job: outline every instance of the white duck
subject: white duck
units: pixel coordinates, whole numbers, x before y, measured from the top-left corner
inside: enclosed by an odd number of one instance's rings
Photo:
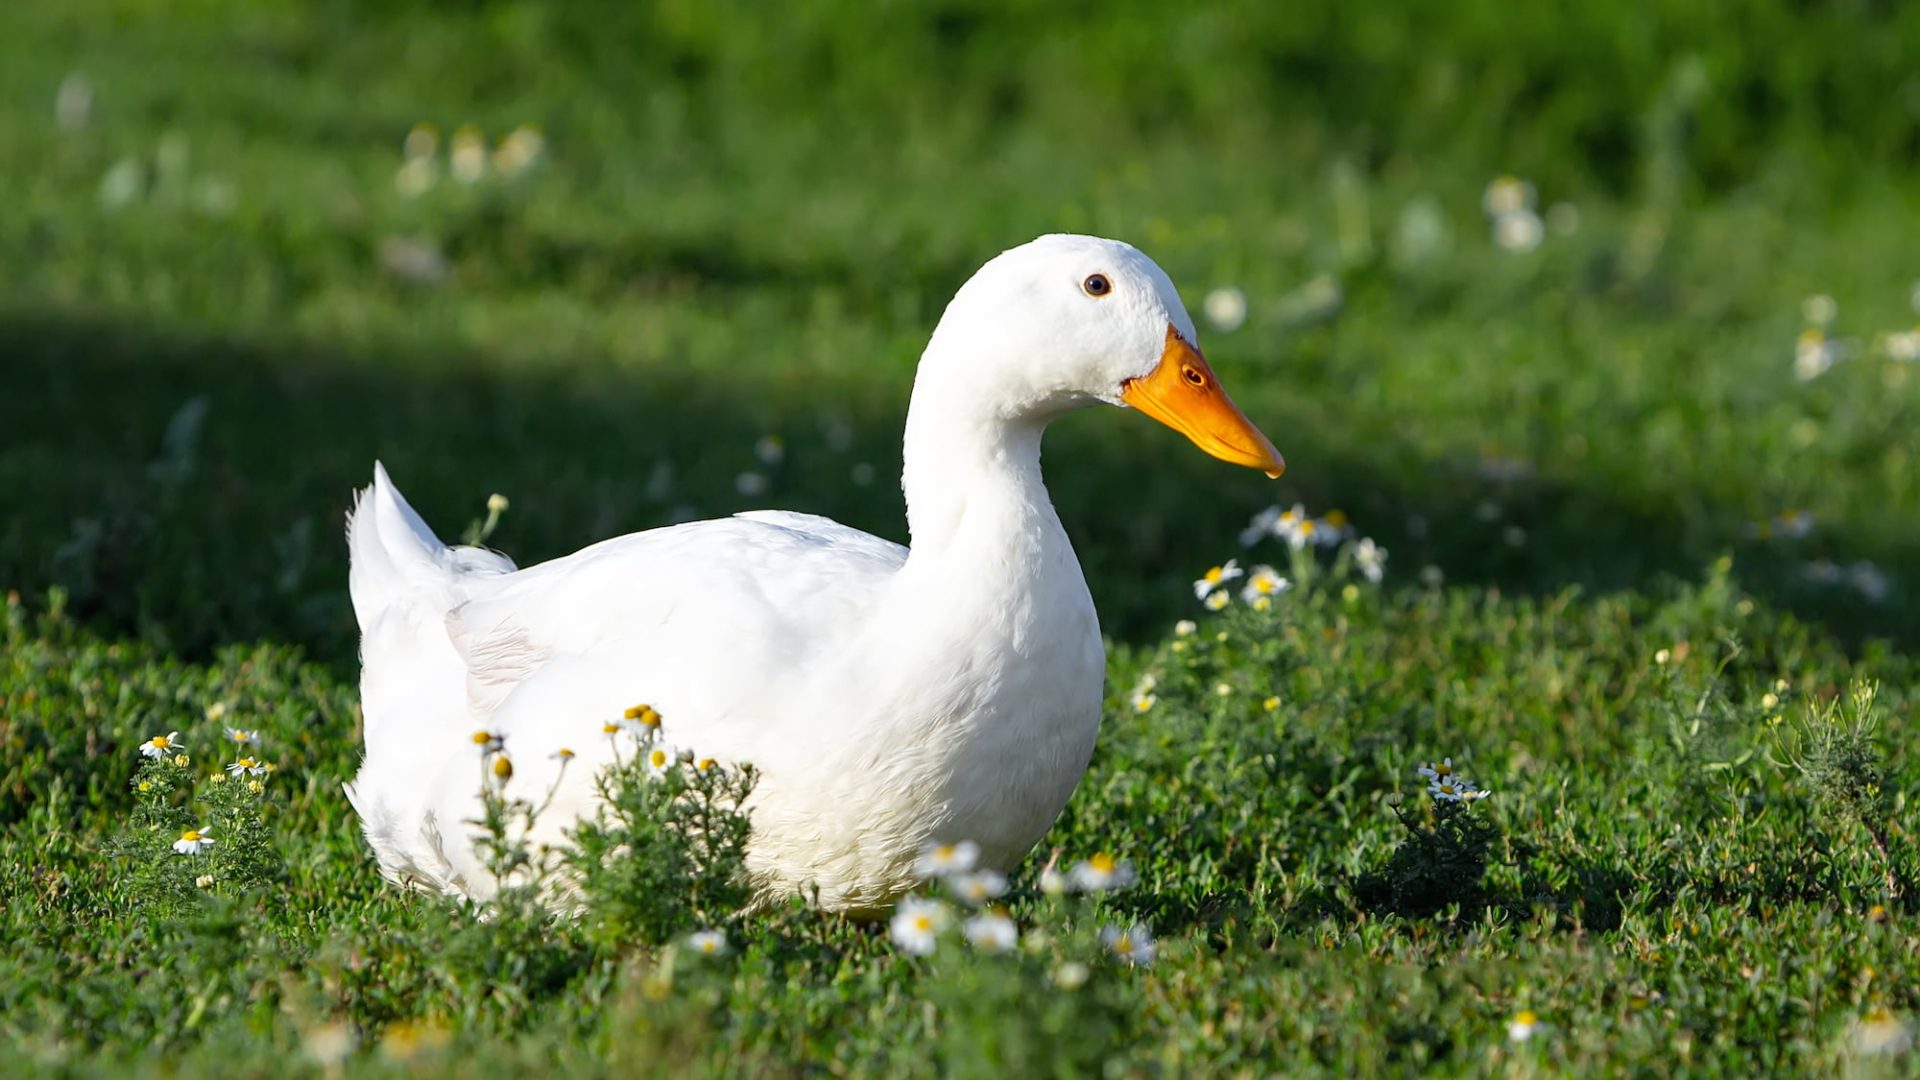
[[[921,359],[903,436],[910,549],[815,516],[768,510],[626,535],[522,571],[493,551],[443,545],[402,498],[380,465],[350,519],[351,595],[362,633],[365,762],[348,792],[386,876],[402,883],[485,899],[498,887],[470,843],[482,768],[475,729],[500,733],[516,768],[509,788],[537,798],[554,782],[559,747],[577,752],[533,840],[554,843],[597,804],[591,778],[613,751],[602,724],[640,701],[659,710],[667,743],[759,769],[748,864],[763,898],[804,891],[830,910],[874,911],[917,884],[916,857],[929,842],[975,841],[983,864],[1010,870],[1048,830],[1086,769],[1100,721],[1105,652],[1081,569],[1041,480],[1041,431],[1059,414],[1097,403],[1134,407],[1181,432],[1214,457],[1279,475],[1284,460],[1227,396],[1197,349],[1195,329],[1166,273],[1134,247],[1113,240],[1055,234],[1002,253],[977,272],[950,302]]]

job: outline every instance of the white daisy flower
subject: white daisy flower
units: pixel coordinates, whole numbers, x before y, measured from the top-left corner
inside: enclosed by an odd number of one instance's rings
[[[1074,865],[1070,873],[1070,879],[1074,887],[1083,892],[1093,892],[1122,889],[1132,884],[1137,876],[1130,862],[1116,859],[1108,853],[1101,852]]]
[[[1212,567],[1199,579],[1194,582],[1194,590],[1196,598],[1205,599],[1227,582],[1242,576],[1243,572],[1237,565],[1237,560],[1230,559],[1224,565]]]
[[[979,855],[978,845],[971,841],[961,841],[956,843],[930,844],[923,848],[917,860],[915,873],[924,878],[943,877],[967,873],[975,868]]]
[[[1250,604],[1255,604],[1260,601],[1271,601],[1271,598],[1288,590],[1291,585],[1290,581],[1276,572],[1270,565],[1256,565],[1249,575],[1246,584],[1241,591],[1241,598]]]
[[[483,755],[499,754],[504,748],[504,735],[483,729],[474,731],[470,737],[470,741],[475,745],[481,748]]]
[[[252,757],[243,757],[225,766],[228,775],[237,777],[243,774],[258,776],[265,775],[270,768],[266,764]]]
[[[1489,217],[1498,217],[1533,209],[1536,199],[1535,190],[1530,183],[1511,175],[1502,175],[1489,182],[1483,194],[1483,209]]]
[[[1428,790],[1429,794],[1438,801],[1452,802],[1471,801],[1484,797],[1488,792],[1477,791],[1472,781],[1456,776],[1435,778],[1430,784]]]
[[[639,704],[625,709],[622,716],[612,724],[639,739],[646,740],[660,730],[662,722],[661,714],[651,706],[646,704]]]
[[[1229,333],[1239,328],[1244,322],[1247,315],[1248,305],[1245,293],[1236,287],[1228,286],[1210,291],[1205,297],[1202,305],[1205,316],[1215,329],[1224,333]]]
[[[1137,692],[1132,699],[1132,705],[1137,713],[1144,713],[1150,710],[1157,702],[1157,696],[1150,692]]]
[[[935,901],[914,897],[902,900],[890,922],[890,936],[895,945],[911,955],[925,956],[934,952],[938,935],[948,924],[950,917],[946,906]]]
[[[955,896],[967,904],[977,907],[1001,896],[1007,891],[1008,883],[1005,876],[995,871],[983,869],[967,873],[953,875],[947,881]]]
[[[1387,550],[1379,546],[1370,538],[1362,538],[1352,548],[1353,565],[1368,581],[1377,584],[1384,578],[1384,566],[1388,556]]]
[[[144,756],[151,758],[161,758],[179,751],[184,748],[179,744],[179,731],[173,731],[166,735],[156,736],[139,745],[139,752]]]
[[[725,933],[718,929],[704,929],[690,934],[686,940],[687,947],[697,953],[707,956],[722,956],[728,952],[729,946]]]
[[[649,776],[658,777],[664,776],[679,763],[681,756],[679,749],[664,743],[659,743],[647,748],[643,757]]]
[[[226,737],[240,747],[257,747],[260,743],[259,733],[257,729],[226,728]]]
[[[1110,924],[1100,931],[1100,939],[1103,946],[1119,961],[1130,966],[1150,964],[1157,956],[1157,944],[1145,924],[1136,923],[1124,928]]]
[[[1532,210],[1520,210],[1513,213],[1504,214],[1495,219],[1493,230],[1496,244],[1505,251],[1523,253],[1531,251],[1538,247],[1544,236],[1544,225],[1540,217]]]
[[[1423,763],[1417,770],[1418,775],[1433,780],[1437,780],[1449,777],[1455,774],[1455,768],[1449,756],[1437,764],[1431,763]]]
[[[1839,358],[1838,346],[1819,329],[1810,328],[1802,332],[1796,342],[1793,368],[1797,378],[1804,382],[1817,378],[1831,369]]]
[[[521,174],[539,160],[545,148],[545,140],[538,128],[523,123],[503,139],[493,155],[494,166],[503,176],[512,177]]]
[[[1524,1042],[1533,1036],[1540,1026],[1539,1016],[1532,1009],[1525,1009],[1515,1014],[1508,1026],[1508,1036],[1511,1041]]]
[[[1221,611],[1231,603],[1231,594],[1225,590],[1220,590],[1206,596],[1203,602],[1208,609],[1215,612]]]
[[[1333,509],[1317,521],[1314,536],[1315,542],[1326,547],[1332,547],[1352,535],[1353,529],[1348,515],[1343,510]]]
[[[968,941],[977,949],[983,952],[996,954],[1010,951],[1017,945],[1019,937],[1017,926],[1012,919],[999,912],[987,912],[968,920],[963,925],[963,931]]]
[[[1324,526],[1315,519],[1303,517],[1292,525],[1285,537],[1292,550],[1299,551],[1321,542],[1321,537],[1324,533]]]
[[[1066,961],[1054,970],[1052,977],[1054,984],[1063,990],[1076,990],[1086,983],[1090,975],[1090,971],[1086,964],[1078,961]]]
[[[1801,539],[1811,534],[1815,524],[1815,518],[1811,513],[1797,509],[1790,509],[1777,516],[1772,526],[1779,536],[1793,539]]]
[[[488,156],[485,138],[476,126],[464,125],[455,131],[451,141],[450,159],[452,171],[456,179],[464,183],[475,183],[483,177],[487,168]]]
[[[568,763],[577,756],[575,752],[569,748],[561,747],[548,756],[550,760],[554,760],[564,765]]]
[[[197,855],[215,842],[210,836],[210,826],[202,826],[196,829],[192,828],[185,830],[172,846],[176,853],[188,855]]]
[[[1243,547],[1251,547],[1274,533],[1274,528],[1282,513],[1282,508],[1276,504],[1268,507],[1256,514],[1239,534],[1239,541]]]
[[[1196,632],[1197,628],[1197,624],[1191,620],[1184,619],[1177,621],[1174,627],[1175,636],[1188,636]]]
[[[1272,535],[1287,542],[1296,550],[1304,545],[1300,542],[1296,542],[1296,535],[1301,525],[1309,520],[1303,504],[1297,504],[1279,513],[1274,519],[1271,526]]]

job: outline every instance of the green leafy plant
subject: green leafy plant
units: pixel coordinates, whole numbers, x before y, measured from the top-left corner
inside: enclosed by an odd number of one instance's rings
[[[565,858],[569,879],[577,888],[587,937],[604,948],[664,943],[672,937],[729,920],[747,905],[753,894],[744,863],[750,825],[745,806],[757,777],[751,765],[727,766],[710,759],[693,759],[655,743],[649,734],[595,779],[602,806],[596,818],[582,823],[572,834],[574,846]]]

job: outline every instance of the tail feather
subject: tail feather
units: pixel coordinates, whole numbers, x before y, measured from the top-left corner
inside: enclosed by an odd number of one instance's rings
[[[422,783],[421,764],[456,746],[476,722],[469,709],[466,666],[448,634],[446,617],[480,579],[515,569],[505,556],[478,548],[445,546],[399,493],[383,466],[375,464],[373,483],[358,495],[348,521],[351,597],[362,634],[361,693],[366,754],[361,769],[347,791],[385,873],[394,878],[443,887],[453,879],[428,806],[432,786]]]
[[[381,463],[375,463],[373,484],[361,492],[349,516],[350,594],[358,621],[365,630],[394,598],[424,584],[445,584],[448,549],[402,497]]]

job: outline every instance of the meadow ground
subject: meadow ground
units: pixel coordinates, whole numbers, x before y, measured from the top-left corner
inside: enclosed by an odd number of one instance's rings
[[[984,1075],[1362,1073],[1915,1074],[1920,1003],[1913,706],[1920,645],[1920,247],[1920,7],[1864,4],[1536,11],[1488,1],[1356,14],[1337,2],[1197,8],[816,5],[773,21],[753,5],[588,6],[84,1],[0,10],[0,586],[7,594],[0,700],[0,1068],[7,1072],[741,1072]],[[792,910],[744,919],[659,875],[679,854],[656,832],[608,865],[588,916],[551,923],[517,901],[488,916],[382,884],[340,789],[360,754],[341,515],[376,456],[450,537],[499,491],[512,502],[489,541],[526,564],[614,533],[767,505],[821,513],[902,540],[897,441],[915,356],[951,290],[999,249],[1059,229],[1133,240],[1182,285],[1215,369],[1290,460],[1281,483],[1216,463],[1135,415],[1076,414],[1050,433],[1047,475],[1111,636],[1108,714],[1092,769],[1048,841],[1069,865],[1109,852],[1134,868],[1128,888],[1050,896],[1035,861],[1007,869],[1019,947],[995,954],[948,928],[921,957],[880,931]],[[1224,611],[1198,602],[1192,580],[1229,558],[1276,567],[1294,586],[1257,611],[1232,581]],[[1239,535],[1261,509],[1298,503],[1357,532],[1325,549]],[[227,727],[257,729],[272,774],[225,773]],[[1490,796],[1448,803],[1416,769],[1447,757]],[[1151,962],[1125,964],[1105,926],[1150,933]],[[180,831],[210,819],[222,844],[178,855]],[[187,763],[137,748],[178,730]],[[1360,536],[1389,552],[1379,582],[1367,574]],[[706,927],[725,933],[724,956],[686,944]]]

